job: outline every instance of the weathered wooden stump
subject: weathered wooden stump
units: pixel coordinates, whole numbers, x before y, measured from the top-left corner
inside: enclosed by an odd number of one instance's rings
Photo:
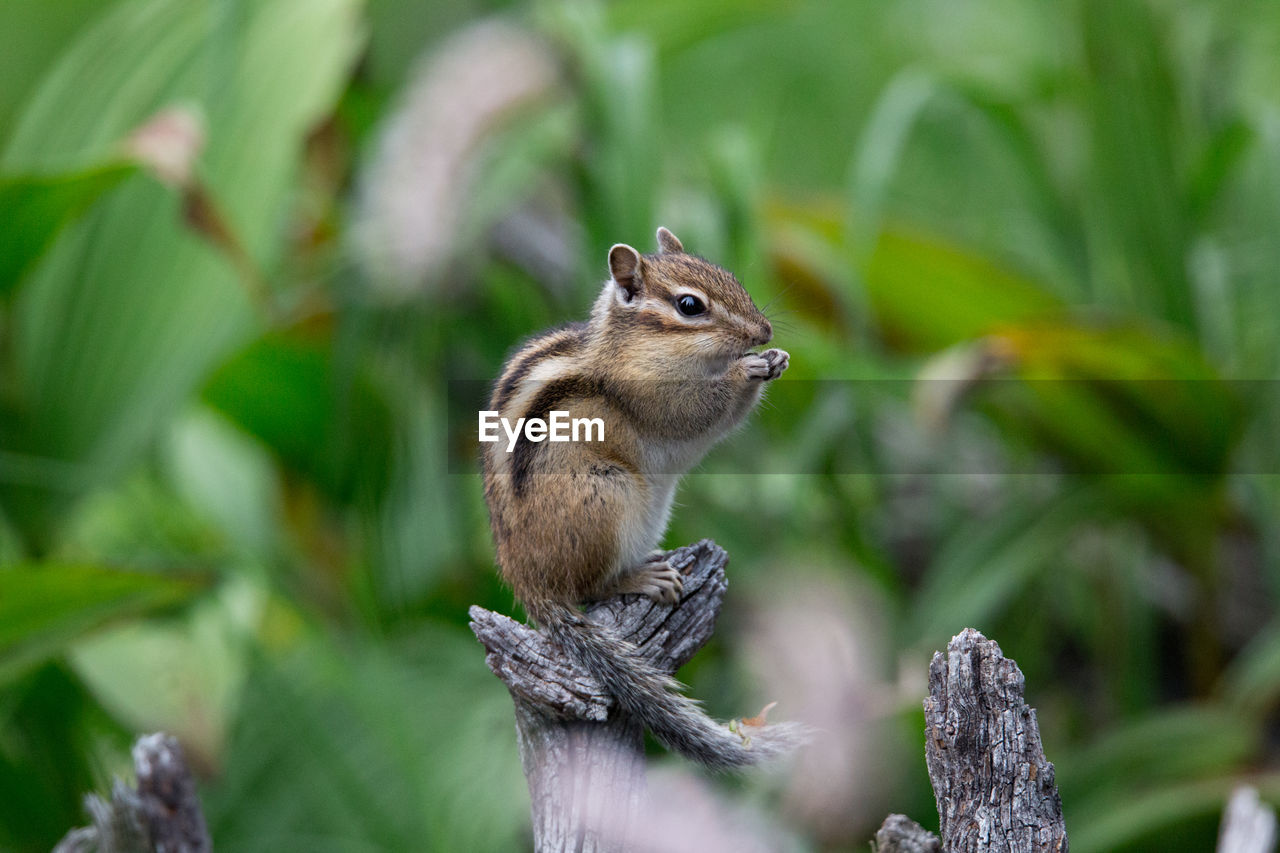
[[[1024,679],[1015,661],[1005,658],[997,644],[971,628],[953,637],[945,655],[936,652],[930,665],[930,693],[924,702],[926,722],[926,759],[940,818],[941,841],[900,815],[890,816],[877,835],[878,850],[888,853],[937,850],[953,853],[1031,853],[1035,851],[1067,852],[1068,842],[1052,765],[1044,756],[1034,709],[1024,702]]]
[[[80,853],[85,850],[100,853],[135,853],[142,850],[158,853],[211,853],[212,845],[193,779],[178,741],[170,735],[155,733],[137,738],[132,751],[137,779],[136,790],[116,779],[110,801],[93,794],[86,795],[85,803],[94,822],[88,827],[71,830],[54,849],[54,853]]]
[[[644,743],[642,726],[616,708],[608,692],[541,633],[510,618],[479,607],[470,608],[472,630],[486,649],[486,664],[507,686],[513,698],[522,763],[531,795],[535,849],[541,853],[570,850],[591,853],[626,850],[627,825],[638,818],[644,791]],[[632,595],[613,598],[587,607],[587,614],[633,645],[661,671],[673,674],[711,638],[727,585],[724,571],[729,555],[708,539],[671,552],[668,561],[684,573],[684,594],[675,608]]]

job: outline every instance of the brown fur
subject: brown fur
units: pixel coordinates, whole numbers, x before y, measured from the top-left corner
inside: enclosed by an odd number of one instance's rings
[[[647,559],[665,530],[677,480],[715,442],[734,428],[758,401],[765,381],[781,375],[789,358],[783,351],[750,352],[770,339],[772,328],[731,273],[687,252],[671,232],[659,228],[659,254],[642,256],[628,245],[616,244],[609,253],[611,277],[595,302],[590,319],[533,337],[510,357],[495,385],[489,408],[514,425],[520,417],[548,420],[552,410],[568,411],[570,418],[600,418],[604,424],[604,441],[531,442],[522,433],[509,453],[505,437],[484,449],[484,485],[501,573],[526,608],[612,692],[621,707],[641,720],[663,743],[711,767],[740,767],[781,753],[799,741],[797,727],[776,727],[753,737],[753,749],[701,712],[695,703],[670,691],[670,683],[619,640],[585,620],[572,608],[581,602],[618,593],[641,593],[673,604],[681,591],[680,575],[661,558]],[[703,314],[685,317],[676,306],[683,294],[694,294],[707,308]]]
[[[545,595],[570,604],[604,593],[637,556],[635,541],[653,537],[653,531],[633,531],[635,524],[654,524],[641,509],[655,497],[650,479],[683,474],[683,458],[655,463],[665,442],[689,443],[695,457],[735,426],[757,401],[763,383],[746,375],[743,356],[772,335],[768,323],[731,272],[688,253],[668,233],[663,252],[644,256],[621,244],[609,254],[616,275],[605,286],[588,322],[572,324],[531,338],[506,362],[489,404],[513,424],[521,417],[546,419],[553,409],[568,410],[572,417],[602,417],[606,442],[532,443],[521,436],[510,454],[504,440],[485,449],[485,488],[502,574],[522,601]],[[675,308],[675,300],[688,291],[706,303],[706,314],[688,319]],[[615,280],[625,276],[626,288]]]

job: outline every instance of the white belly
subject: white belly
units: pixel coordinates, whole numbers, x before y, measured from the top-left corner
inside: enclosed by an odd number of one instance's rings
[[[679,479],[687,470],[700,461],[713,441],[705,436],[688,442],[670,442],[651,450],[642,461],[645,479],[649,486],[649,500],[637,517],[624,525],[621,535],[620,562],[618,569],[625,570],[636,566],[661,545],[668,524]]]
[[[650,479],[650,495],[648,501],[635,518],[621,527],[620,570],[624,570],[637,566],[654,550],[660,546],[668,524],[678,479],[675,475]]]

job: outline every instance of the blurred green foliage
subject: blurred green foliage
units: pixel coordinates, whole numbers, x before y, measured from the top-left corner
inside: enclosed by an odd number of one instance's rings
[[[525,843],[526,802],[508,699],[464,625],[468,604],[513,609],[496,579],[471,445],[450,438],[475,414],[450,410],[448,380],[491,378],[522,336],[585,314],[612,242],[649,247],[656,224],[669,225],[690,248],[733,269],[770,313],[793,366],[754,422],[686,481],[668,545],[713,536],[733,554],[734,590],[720,637],[683,675],[716,712],[739,712],[758,692],[742,674],[748,617],[781,588],[850,583],[879,614],[863,631],[887,711],[857,724],[883,733],[885,775],[862,822],[833,829],[783,797],[755,798],[810,849],[859,849],[889,809],[929,822],[918,704],[928,654],[967,624],[983,630],[1023,667],[1078,851],[1207,849],[1228,791],[1244,779],[1280,800],[1275,731],[1280,694],[1280,411],[1273,388],[1280,365],[1280,7],[1260,0],[1070,0],[1065,3],[652,0],[426,3],[403,0],[21,0],[0,5],[0,723],[0,850],[45,850],[83,817],[79,796],[126,769],[130,733],[163,728],[182,737],[198,766],[219,850],[511,850]],[[165,109],[193,115],[202,135],[190,179],[177,179],[124,143]]]

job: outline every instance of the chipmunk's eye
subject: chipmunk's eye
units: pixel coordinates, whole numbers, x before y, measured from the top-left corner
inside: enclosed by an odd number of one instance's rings
[[[679,297],[676,301],[676,306],[682,315],[689,316],[696,316],[705,313],[706,307],[704,303],[697,297],[690,294],[686,294]]]

